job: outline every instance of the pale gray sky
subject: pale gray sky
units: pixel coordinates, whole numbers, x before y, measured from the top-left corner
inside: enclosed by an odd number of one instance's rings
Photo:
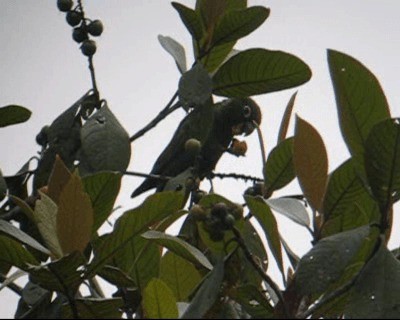
[[[326,59],[326,49],[330,48],[347,53],[364,63],[378,78],[387,96],[393,116],[400,116],[399,76],[400,72],[400,22],[398,15],[400,4],[399,0],[338,0],[332,1],[309,0],[299,1],[287,0],[249,1],[250,5],[264,5],[271,9],[270,17],[256,32],[238,42],[237,49],[257,47],[287,51],[301,58],[311,67],[313,74],[312,80],[300,88],[254,97],[262,107],[263,117],[262,126],[267,152],[274,146],[282,113],[292,93],[298,90],[295,112],[318,129],[328,149],[330,172],[348,157],[348,152],[342,140],[338,125],[335,102]],[[34,0],[1,0],[0,5],[0,38],[2,45],[0,52],[0,105],[19,104],[28,108],[34,113],[27,123],[2,129],[0,137],[0,167],[5,175],[14,174],[39,148],[35,142],[35,135],[88,90],[91,84],[86,60],[71,37],[72,28],[65,22],[65,15],[57,10],[56,1]],[[134,133],[155,116],[175,92],[180,75],[171,57],[162,48],[156,39],[159,34],[171,36],[185,46],[189,65],[193,62],[190,37],[169,1],[161,0],[85,0],[84,5],[89,18],[102,20],[106,30],[97,41],[98,48],[94,58],[97,79],[102,98],[107,99],[109,106],[130,135]],[[178,111],[135,143],[129,170],[148,172],[184,114]],[[243,173],[261,176],[261,162],[257,139],[254,134],[248,140],[249,150],[247,158],[239,159],[226,155],[217,166],[218,172],[232,172],[236,167]],[[279,218],[280,230],[294,250],[301,254],[309,248],[309,237],[306,232],[286,219]],[[143,197],[132,200],[128,196],[142,180],[138,178],[125,177],[117,204],[129,209],[139,204]],[[240,201],[245,185],[228,181],[216,183],[216,191],[235,201]],[[0,317],[12,317],[16,307],[17,296],[6,289],[0,292]],[[299,191],[295,182],[278,194],[291,194]],[[390,243],[392,247],[400,245],[399,237],[394,235]],[[195,1],[181,0],[183,4],[193,7]],[[395,224],[399,225],[399,219],[395,219]]]

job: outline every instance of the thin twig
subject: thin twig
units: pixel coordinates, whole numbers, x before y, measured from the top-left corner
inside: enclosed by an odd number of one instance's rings
[[[22,296],[22,293],[23,289],[21,287],[14,283],[10,283],[6,285],[8,288],[20,296]],[[8,278],[2,274],[0,274],[0,282],[2,283]]]
[[[147,174],[139,172],[131,171],[126,171],[122,174],[126,175],[137,176],[147,178],[151,178],[160,180],[165,181],[167,181],[171,179],[171,177],[159,175],[151,174]]]
[[[266,162],[266,154],[263,137],[261,130],[257,122],[253,121],[254,126],[255,125],[257,132],[259,140],[261,153],[262,159],[262,167],[264,167]]]
[[[230,173],[211,173],[210,176],[211,179],[215,177],[222,179],[226,178],[230,178],[239,179],[246,181],[261,182],[263,182],[263,179],[261,178],[251,176],[242,174]]]
[[[263,279],[274,291],[283,307],[286,319],[287,318],[288,318],[289,313],[283,297],[282,293],[280,289],[275,283],[266,273],[255,260],[253,255],[250,251],[245,243],[245,242],[241,235],[239,230],[235,227],[233,227],[232,230],[236,238],[237,242],[243,251],[247,259],[252,265],[258,273]]]
[[[130,141],[132,142],[138,138],[142,136],[151,129],[155,127],[159,122],[165,118],[171,113],[181,107],[181,105],[179,101],[173,105],[174,101],[177,99],[178,95],[178,91],[177,91],[170,100],[163,110],[161,110],[159,114],[143,128],[136,133],[132,136],[130,137]]]

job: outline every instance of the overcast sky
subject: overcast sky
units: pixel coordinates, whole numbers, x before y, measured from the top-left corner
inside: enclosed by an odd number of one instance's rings
[[[362,62],[377,76],[386,94],[393,116],[400,116],[400,62],[400,20],[398,16],[400,5],[399,0],[337,0],[333,1],[307,0],[301,1],[285,0],[249,1],[249,5],[262,5],[271,8],[270,17],[256,32],[238,42],[236,49],[258,47],[285,51],[300,57],[311,67],[313,74],[311,81],[299,88],[254,97],[262,107],[263,117],[262,129],[267,151],[275,146],[280,120],[289,97],[298,89],[295,112],[318,129],[324,140],[328,151],[330,172],[348,158],[349,154],[342,140],[338,125],[335,101],[327,65],[326,50],[330,48],[349,54]],[[49,124],[63,111],[70,106],[90,88],[91,84],[86,60],[71,37],[72,28],[65,22],[65,14],[57,11],[56,1],[40,0],[1,0],[0,5],[0,41],[0,105],[17,104],[25,106],[34,113],[27,123],[1,129],[0,141],[2,148],[0,155],[0,167],[5,175],[12,175],[40,148],[35,142],[35,136],[44,124]],[[104,33],[97,41],[98,48],[94,60],[98,84],[101,95],[130,135],[140,129],[162,109],[176,90],[180,75],[171,57],[162,49],[157,39],[158,34],[171,36],[186,47],[188,66],[193,62],[190,36],[169,1],[161,0],[86,0],[84,4],[87,16],[92,19],[101,19],[105,27]],[[178,110],[146,135],[135,142],[129,170],[148,172],[185,113]],[[249,149],[247,158],[238,159],[228,155],[223,157],[217,167],[219,173],[237,171],[262,177],[261,162],[256,134],[248,138]],[[298,254],[303,254],[310,246],[308,233],[286,219],[279,218],[280,230]],[[124,177],[121,194],[116,203],[126,210],[135,207],[145,196],[132,200],[128,196],[141,181],[140,177]],[[216,191],[235,201],[240,201],[242,192],[248,185],[231,181],[217,182]],[[17,296],[6,289],[0,292],[0,317],[12,317],[16,307]],[[276,196],[300,192],[295,182]],[[389,246],[400,246],[399,237],[393,236]],[[181,0],[183,4],[193,8],[195,1]],[[395,226],[400,220],[395,218]]]

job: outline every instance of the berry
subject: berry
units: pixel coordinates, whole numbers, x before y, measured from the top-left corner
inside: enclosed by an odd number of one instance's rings
[[[81,46],[81,49],[82,53],[86,56],[92,56],[96,51],[96,42],[92,40],[84,40]]]
[[[230,229],[234,226],[236,218],[235,220],[235,217],[231,214],[227,214],[224,219],[224,226],[226,229]]]
[[[211,215],[217,217],[222,220],[226,215],[228,212],[228,207],[225,203],[221,202],[219,202],[214,205],[211,210]]]
[[[188,139],[185,143],[185,151],[190,154],[193,155],[194,155],[198,154],[201,148],[201,143],[199,140],[192,138],[190,139]]]
[[[190,210],[190,214],[193,215],[194,219],[199,221],[203,221],[206,219],[207,213],[200,205],[193,205],[191,209]]]
[[[69,11],[66,16],[66,20],[69,25],[73,27],[76,26],[81,23],[82,19],[82,15],[80,12],[74,11]]]
[[[99,20],[93,20],[88,26],[88,32],[93,36],[100,36],[102,33],[104,28],[102,22]]]
[[[73,31],[72,36],[75,41],[79,43],[83,42],[83,41],[88,39],[88,36],[86,32],[80,27],[76,27],[78,28],[74,28]]]
[[[57,6],[59,10],[63,12],[67,12],[67,11],[71,10],[71,9],[73,5],[73,1],[71,0],[58,0],[57,2]]]

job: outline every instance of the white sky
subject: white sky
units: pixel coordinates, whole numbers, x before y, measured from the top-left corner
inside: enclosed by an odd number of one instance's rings
[[[298,90],[295,112],[318,129],[324,140],[328,151],[330,172],[348,158],[349,154],[342,140],[338,125],[335,102],[326,59],[326,49],[331,48],[351,55],[367,66],[379,79],[391,107],[392,116],[400,116],[399,76],[400,72],[400,20],[398,16],[400,2],[396,0],[339,0],[331,1],[309,0],[299,1],[287,0],[249,1],[249,5],[259,4],[271,8],[270,18],[255,32],[237,43],[237,50],[258,47],[287,51],[301,58],[311,67],[313,74],[311,81],[298,88],[255,97],[263,112],[262,128],[267,151],[274,147],[282,113],[292,93]],[[5,175],[13,175],[39,148],[35,142],[35,136],[44,124],[49,124],[63,111],[90,89],[91,84],[86,60],[71,37],[72,28],[65,22],[65,15],[57,10],[55,1],[33,0],[1,0],[0,5],[0,38],[2,45],[0,52],[0,106],[19,103],[34,112],[28,123],[2,129],[0,137],[0,167]],[[117,0],[86,0],[84,4],[88,18],[101,19],[105,27],[103,35],[97,39],[98,50],[94,58],[97,79],[102,98],[107,99],[109,106],[130,135],[140,129],[164,107],[177,88],[179,73],[171,57],[162,49],[157,39],[158,34],[171,36],[186,47],[188,66],[193,62],[190,38],[169,0]],[[129,169],[147,173],[173,133],[184,113],[178,110],[153,130],[135,142]],[[217,166],[218,172],[238,171],[262,177],[261,162],[256,134],[248,139],[249,150],[247,158],[239,159],[226,155]],[[297,253],[302,254],[309,248],[309,237],[306,232],[285,218],[279,218],[279,229]],[[127,210],[139,204],[143,197],[131,200],[129,194],[141,182],[141,178],[125,177],[117,204]],[[216,184],[216,191],[235,201],[241,202],[241,195],[246,185],[230,181]],[[6,289],[0,292],[0,317],[12,317],[16,307],[17,296]],[[297,185],[293,183],[277,195],[299,193]],[[391,247],[400,246],[400,237],[392,236]],[[193,7],[195,1],[181,0],[183,4]]]

